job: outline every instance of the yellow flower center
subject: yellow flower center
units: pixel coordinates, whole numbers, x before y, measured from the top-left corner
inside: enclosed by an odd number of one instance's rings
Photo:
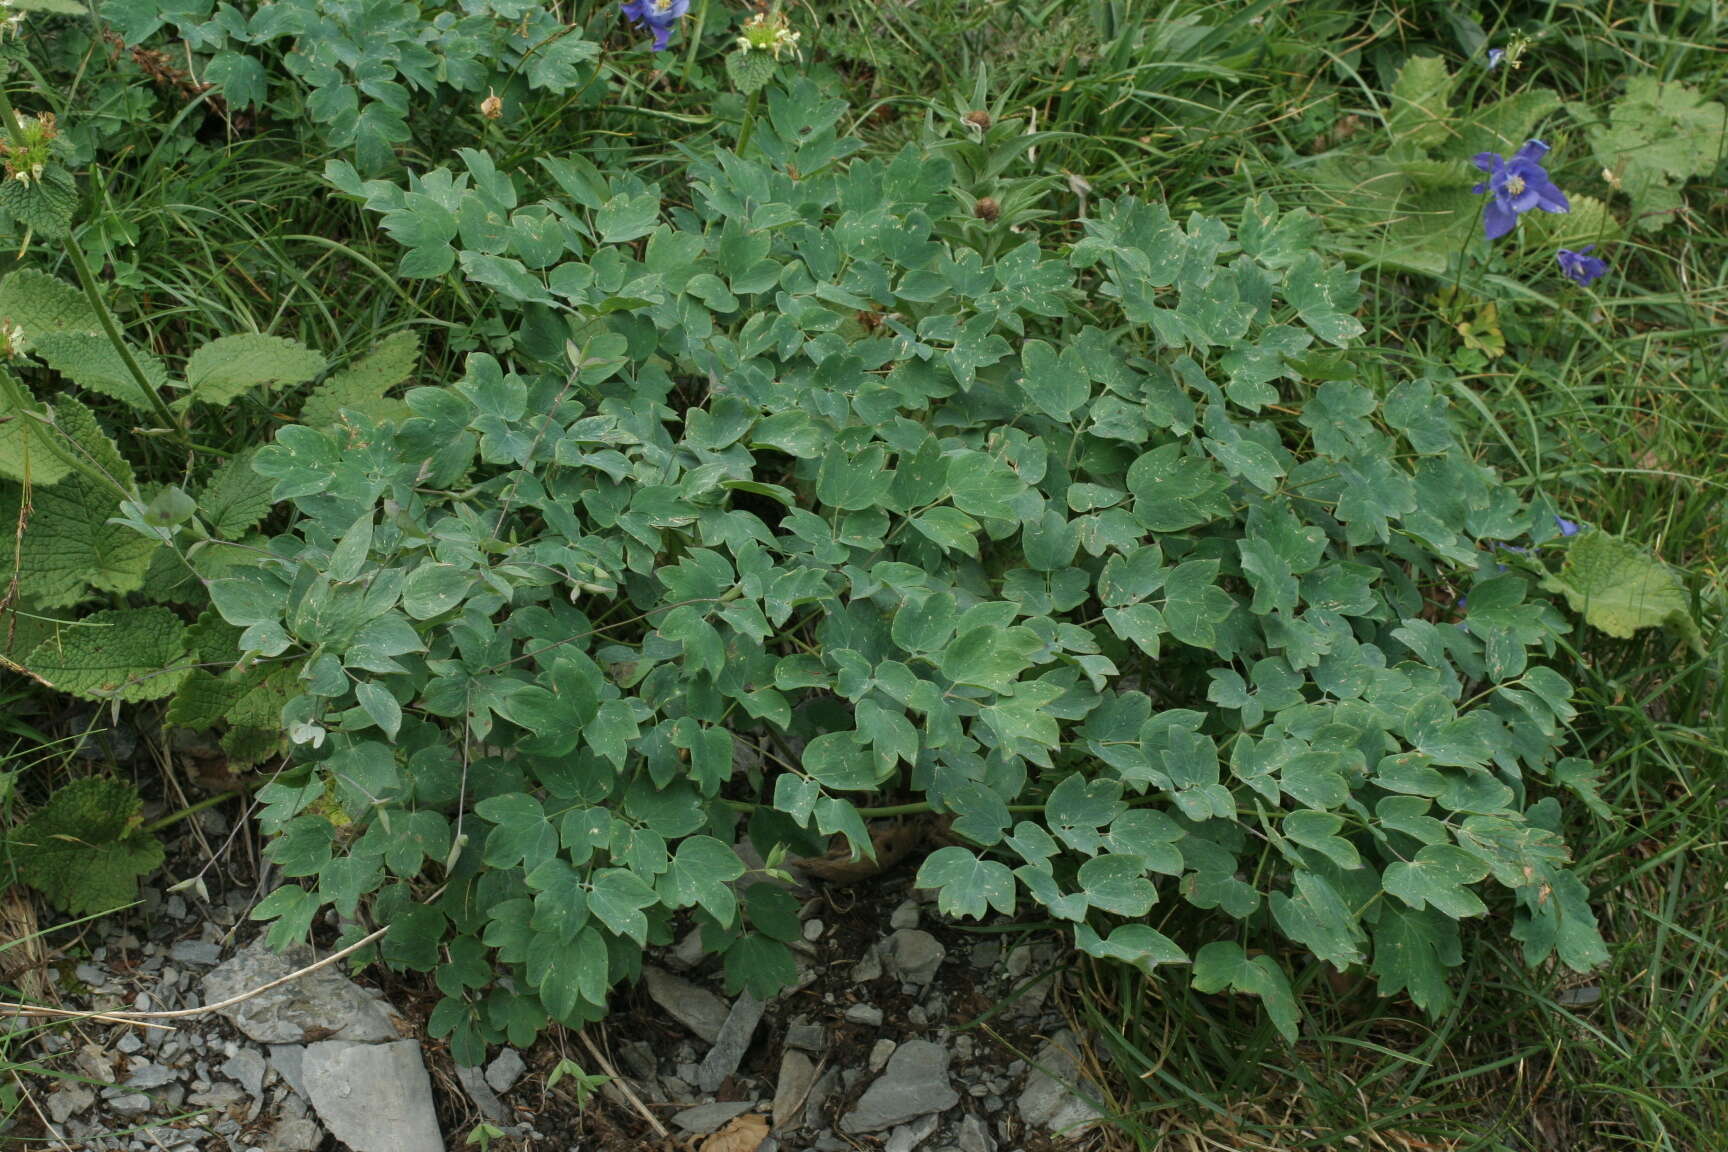
[[[1508,178],[1506,184],[1506,188],[1509,194],[1513,196],[1520,196],[1526,189],[1526,181],[1520,176],[1515,175]]]

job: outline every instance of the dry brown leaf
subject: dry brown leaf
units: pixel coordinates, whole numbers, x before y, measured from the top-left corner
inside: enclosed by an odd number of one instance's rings
[[[755,1152],[769,1135],[769,1123],[766,1117],[756,1114],[744,1114],[735,1118],[724,1127],[712,1134],[700,1147],[699,1152]]]
[[[852,883],[875,876],[892,868],[923,843],[929,834],[930,822],[923,819],[870,821],[868,828],[876,859],[865,857],[853,859],[849,843],[842,834],[832,838],[830,851],[821,857],[797,858],[789,862],[808,875],[833,883]]]

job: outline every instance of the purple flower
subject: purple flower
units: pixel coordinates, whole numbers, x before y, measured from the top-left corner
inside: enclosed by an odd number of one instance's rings
[[[652,50],[657,52],[668,48],[671,32],[677,21],[687,13],[690,0],[626,0],[621,5],[621,11],[625,18],[637,26],[645,26],[652,31],[654,37]]]
[[[1513,231],[1519,215],[1537,207],[1552,213],[1569,212],[1567,197],[1553,184],[1540,159],[1549,151],[1549,145],[1539,140],[1530,140],[1508,160],[1497,153],[1483,152],[1473,157],[1472,164],[1490,175],[1488,179],[1474,186],[1472,191],[1479,194],[1486,192],[1491,197],[1484,212],[1483,222],[1487,238],[1495,239]]]
[[[1499,48],[1492,48],[1487,54],[1487,70],[1492,71],[1496,69],[1504,62],[1506,55],[1506,50]]]
[[[1581,286],[1586,286],[1607,273],[1608,267],[1606,260],[1588,255],[1596,245],[1587,245],[1576,251],[1561,248],[1557,255],[1557,260],[1564,275]]]
[[[1580,525],[1556,514],[1554,518],[1556,524],[1562,537],[1571,537],[1577,535],[1581,530]]]

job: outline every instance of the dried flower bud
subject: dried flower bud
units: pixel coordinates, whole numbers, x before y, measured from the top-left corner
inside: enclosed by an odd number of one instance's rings
[[[966,113],[963,117],[964,122],[982,131],[987,130],[991,127],[993,121],[989,113],[983,110],[973,110]]]
[[[999,218],[1001,210],[999,203],[993,197],[982,197],[976,201],[973,211],[975,217],[988,222],[993,222]]]
[[[481,115],[489,120],[497,120],[503,115],[503,100],[490,89],[488,95],[481,103],[480,108]]]

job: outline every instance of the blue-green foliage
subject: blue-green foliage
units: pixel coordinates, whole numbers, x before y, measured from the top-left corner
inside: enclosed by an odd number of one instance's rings
[[[1553,534],[1460,443],[1434,380],[1381,378],[1354,359],[1356,276],[1316,252],[1314,219],[1253,198],[1232,223],[1129,198],[1097,204],[1077,238],[1044,244],[1030,234],[991,260],[972,247],[944,158],[917,148],[847,166],[838,105],[802,86],[769,92],[759,160],[723,153],[693,162],[688,203],[569,158],[547,159],[544,200],[477,151],[402,188],[333,171],[405,247],[404,275],[461,274],[521,307],[512,359],[473,354],[459,382],[407,392],[408,417],[284,429],[255,462],[297,516],[260,565],[213,581],[212,599],[250,657],[298,670],[285,718],[299,764],[260,793],[272,860],[292,879],[259,909],[277,943],[303,936],[324,905],[346,915],[369,899],[389,962],[435,973],[443,995],[432,1026],[468,1062],[501,1036],[523,1044],[546,1020],[588,1021],[687,909],[734,987],[766,994],[794,978],[795,906],[732,853],[745,833],[763,854],[819,851],[833,835],[868,853],[867,806],[921,801],[953,817],[951,841],[918,874],[953,915],[1023,912],[1066,920],[1085,951],[1260,997],[1286,1037],[1300,1024],[1289,973],[1313,962],[1371,969],[1381,990],[1441,1010],[1465,919],[1505,919],[1530,960],[1588,968],[1604,955],[1582,885],[1567,869],[1555,792],[1592,786],[1583,764],[1557,760],[1571,689],[1541,661],[1564,623],[1521,572],[1500,570],[1493,543]]]
[[[300,108],[322,127],[331,146],[353,149],[360,168],[374,172],[394,164],[393,148],[411,138],[408,116],[413,96],[479,97],[492,90],[511,99],[527,93],[563,94],[592,82],[600,48],[546,5],[516,0],[485,0],[462,4],[421,3],[417,0],[276,0],[247,12],[213,0],[107,0],[102,13],[129,45],[143,43],[166,29],[200,55],[199,73],[234,109],[274,107],[291,116]],[[269,57],[282,52],[281,68]],[[290,78],[303,92],[282,82]]]

